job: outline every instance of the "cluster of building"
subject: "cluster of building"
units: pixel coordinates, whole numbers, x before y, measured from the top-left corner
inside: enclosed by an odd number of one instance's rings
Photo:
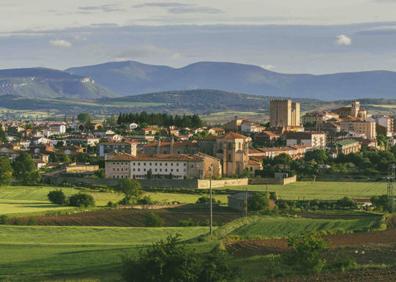
[[[335,155],[359,152],[363,146],[377,148],[377,133],[386,136],[392,141],[396,131],[394,117],[383,115],[371,115],[361,107],[359,101],[354,101],[351,106],[328,111],[306,113],[302,117],[300,103],[287,100],[270,100],[270,116],[268,124],[262,124],[237,117],[220,127],[185,128],[149,126],[141,129],[137,123],[129,124],[120,131],[118,127],[96,123],[91,125],[89,130],[76,122],[39,122],[3,121],[0,125],[3,131],[7,133],[7,141],[0,145],[0,156],[6,156],[14,160],[22,150],[30,152],[38,167],[57,167],[60,163],[51,163],[49,155],[58,153],[68,156],[74,156],[80,154],[89,154],[105,161],[105,177],[113,179],[131,178],[138,179],[153,178],[157,179],[166,178],[177,179],[234,177],[251,174],[263,169],[263,161],[267,158],[273,158],[284,153],[295,159],[303,158],[307,151],[319,149],[329,150]],[[69,171],[83,171],[85,165],[77,165]],[[204,133],[200,138],[194,138],[195,134]],[[92,172],[92,167],[87,167],[88,171]],[[133,133],[139,129],[139,134]]]

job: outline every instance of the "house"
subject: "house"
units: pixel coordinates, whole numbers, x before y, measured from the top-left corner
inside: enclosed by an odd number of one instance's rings
[[[225,129],[220,127],[213,127],[208,130],[208,134],[214,136],[221,136],[225,134]]]
[[[340,140],[335,142],[333,150],[333,152],[335,155],[342,154],[347,155],[353,153],[357,153],[361,151],[361,147],[362,147],[360,142],[356,140],[350,139],[346,139],[344,140]]]
[[[355,120],[345,120],[340,122],[341,131],[348,132],[352,134],[359,135],[367,139],[372,140],[376,139],[376,125],[375,121],[371,121],[367,120],[363,121]]]
[[[220,160],[204,154],[186,155],[188,154],[164,154],[146,155],[132,156],[128,154],[121,153],[108,156],[105,161],[105,177],[115,179],[124,178],[143,179],[150,178],[189,179],[201,179],[208,178],[212,175],[214,177],[221,177],[221,167]]]
[[[244,120],[241,124],[241,132],[247,134],[257,133],[261,132],[265,130],[265,127],[262,126],[258,123]]]
[[[307,145],[315,149],[322,149],[326,148],[326,134],[322,132],[316,132],[310,131],[312,132],[288,132],[285,134],[286,142],[286,146],[303,145]]]
[[[138,155],[137,154],[137,143],[133,142],[103,142],[98,144],[98,153],[99,157],[103,158],[108,154],[121,153],[125,153],[134,156]]]

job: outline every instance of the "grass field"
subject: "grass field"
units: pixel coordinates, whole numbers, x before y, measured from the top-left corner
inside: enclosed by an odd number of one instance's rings
[[[317,199],[324,200],[338,200],[345,196],[357,199],[368,198],[375,195],[382,195],[387,193],[386,187],[386,183],[376,182],[299,182],[283,186],[281,185],[250,185],[246,188],[250,191],[267,191],[276,192],[280,199],[296,200],[300,199],[301,200]],[[245,190],[245,186],[241,187],[226,187],[227,189],[234,190]]]
[[[58,189],[56,187],[40,186],[2,186],[0,189],[0,214],[19,214],[36,213],[59,210],[70,209],[70,207],[65,207],[54,205],[48,202],[47,195],[50,191]],[[148,192],[144,195],[149,195],[152,199],[161,203],[165,203],[178,202],[187,204],[196,202],[200,195],[196,194],[170,193]],[[105,206],[109,201],[118,202],[123,196],[120,194],[112,192],[101,192],[84,189],[83,190],[72,188],[58,188],[63,190],[66,195],[71,195],[80,192],[86,192],[92,195],[95,198],[97,207]],[[220,200],[223,203],[227,203],[227,195],[216,195],[216,200]]]
[[[15,281],[53,281],[59,279],[63,281],[69,278],[75,281],[81,281],[86,278],[90,281],[119,281],[119,268],[122,257],[126,255],[136,255],[140,248],[164,238],[170,234],[181,234],[183,239],[189,239],[207,232],[207,228],[198,227],[180,228],[108,228],[74,227],[34,227],[12,226],[0,226],[0,243],[2,255],[0,257],[0,280]],[[209,251],[213,243],[195,245],[202,251]]]
[[[0,244],[15,245],[25,244],[36,245],[40,244],[45,245],[95,245],[126,246],[148,244],[164,238],[172,234],[180,234],[183,239],[190,239],[202,234],[208,232],[208,228],[204,227],[192,227],[188,228],[178,227],[160,227],[156,228],[136,227],[95,227],[35,226],[12,226],[4,225],[0,227]]]

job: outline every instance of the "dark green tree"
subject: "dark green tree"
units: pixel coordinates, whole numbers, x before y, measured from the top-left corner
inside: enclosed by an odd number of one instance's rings
[[[50,191],[47,196],[49,201],[55,204],[59,205],[63,205],[67,203],[67,198],[63,191],[61,190],[53,190],[55,191]]]
[[[70,206],[81,207],[91,207],[95,206],[95,201],[92,195],[82,193],[78,193],[71,196],[70,196],[69,200],[69,204]]]
[[[268,193],[256,192],[248,199],[248,210],[251,211],[260,211],[267,210],[269,207],[270,200],[269,199]]]
[[[319,235],[315,234],[307,234],[299,236],[290,238],[289,237],[288,244],[292,251],[284,255],[285,262],[296,270],[303,273],[317,273],[322,271],[326,264],[326,260],[324,258],[324,252],[328,249],[327,244]]]
[[[10,183],[12,179],[13,171],[12,166],[9,159],[5,157],[0,157],[0,185],[5,185]]]
[[[137,200],[141,197],[142,193],[140,182],[136,180],[128,179],[122,179],[118,182],[120,183],[115,187],[115,191],[119,192],[124,194],[124,199],[120,201],[125,204],[130,204],[133,202],[137,202]]]
[[[40,181],[40,176],[37,169],[35,164],[32,158],[29,153],[23,152],[15,159],[15,160],[13,164],[14,175],[17,180],[25,184],[35,184]]]

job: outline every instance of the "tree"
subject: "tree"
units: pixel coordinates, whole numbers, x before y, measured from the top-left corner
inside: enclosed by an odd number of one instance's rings
[[[255,192],[257,193],[253,193],[252,198],[251,196],[248,200],[248,209],[251,211],[258,211],[267,210],[269,207],[269,200],[268,193]]]
[[[309,151],[305,153],[304,160],[307,161],[314,161],[319,164],[325,164],[328,160],[328,156],[325,150],[312,150],[314,151]]]
[[[80,113],[77,117],[78,121],[86,127],[84,128],[88,128],[91,122],[91,117],[89,113]]]
[[[179,236],[170,236],[165,240],[161,240],[150,247],[142,251],[137,259],[127,257],[123,259],[123,270],[122,275],[125,281],[132,282],[155,282],[159,281],[188,282],[210,282],[231,281],[235,279],[238,273],[235,268],[231,268],[227,262],[226,254],[216,250],[205,256],[200,255],[189,249],[187,249],[185,243],[181,242]]]
[[[38,171],[32,158],[29,153],[23,152],[15,159],[15,160],[13,164],[14,174],[17,180],[25,184],[34,184],[38,182],[40,178]]]
[[[139,182],[137,180],[127,179],[121,179],[118,184],[115,188],[116,191],[124,194],[125,196],[123,200],[122,199],[122,203],[129,204],[133,201],[135,202],[139,199],[142,194],[141,186]]]
[[[61,190],[56,190],[54,191],[50,191],[47,196],[50,202],[54,203],[55,204],[62,205],[66,204],[67,200],[67,198],[63,191]]]
[[[372,204],[374,205],[376,209],[388,212],[393,212],[394,204],[394,202],[395,200],[387,195],[383,195],[379,196],[373,196],[371,199]]]
[[[163,220],[158,214],[151,212],[144,214],[144,218],[145,226],[150,227],[159,227],[163,225],[164,224]]]
[[[7,138],[6,134],[3,129],[1,125],[0,126],[0,142],[5,143],[8,141]]]
[[[316,273],[320,272],[326,264],[326,261],[323,257],[323,252],[328,249],[327,244],[319,235],[315,234],[306,234],[300,236],[289,238],[288,244],[292,251],[284,255],[284,258],[287,264],[290,265],[298,271],[305,273]]]
[[[78,194],[71,195],[69,199],[69,203],[71,206],[80,207],[88,207],[95,206],[95,201],[92,195],[82,193],[78,193]]]
[[[8,184],[11,182],[13,173],[13,170],[9,159],[5,157],[0,157],[0,185],[3,185]]]

